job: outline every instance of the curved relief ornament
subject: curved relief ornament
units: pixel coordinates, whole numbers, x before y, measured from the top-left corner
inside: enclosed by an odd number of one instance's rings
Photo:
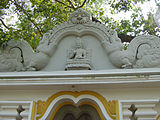
[[[22,51],[21,46],[23,46],[20,41],[18,42],[17,43],[11,40],[11,42],[10,40],[7,44],[6,43],[4,47],[3,44],[0,49],[0,72],[6,71],[10,72],[13,71],[25,71],[26,69],[24,61],[23,49]],[[31,46],[26,46],[26,48],[30,47]]]
[[[135,37],[130,44],[127,50],[120,49],[118,50],[112,51],[109,55],[110,61],[116,66],[120,68],[147,68],[156,67],[160,67],[160,38],[156,37],[157,36],[147,35],[143,35],[141,36]],[[119,44],[119,48],[121,47]],[[113,43],[109,44],[112,45],[112,44]],[[115,42],[114,44],[116,45]],[[118,45],[117,46],[118,48]]]
[[[76,24],[83,24],[88,22],[92,20],[91,18],[91,14],[80,8],[78,9],[77,10],[70,14],[69,19],[71,23]]]
[[[45,67],[49,60],[49,56],[45,53],[42,50],[48,51],[46,50],[51,48],[50,47],[46,47],[45,49],[40,48],[38,52],[38,49],[37,52],[34,52],[30,45],[26,42],[22,40],[23,41],[20,41],[16,42],[12,40],[8,42],[5,47],[1,47],[0,50],[0,72],[4,72],[6,71],[10,72],[15,71],[31,71],[40,70]]]
[[[0,49],[0,72],[9,71],[7,72],[16,71],[37,71],[41,70],[45,68],[52,56],[61,40],[68,35],[75,35],[81,37],[88,34],[97,38],[101,44],[105,51],[108,56],[111,63],[118,68],[141,68],[160,67],[160,38],[153,36],[145,35],[134,38],[130,44],[127,50],[123,50],[123,44],[118,36],[116,31],[111,30],[104,25],[99,23],[92,22],[90,13],[89,13],[84,10],[80,8],[75,11],[71,14],[69,18],[69,22],[59,25],[54,28],[48,32],[44,34],[43,38],[40,42],[37,48],[36,52],[34,52],[30,45],[26,42],[21,40],[17,42],[11,41],[4,45]],[[90,65],[90,61],[88,61],[88,68],[91,69]],[[73,59],[69,59],[73,62],[77,61]],[[84,62],[84,58],[80,60]],[[86,47],[83,51],[87,50]],[[75,51],[79,51],[76,48]]]

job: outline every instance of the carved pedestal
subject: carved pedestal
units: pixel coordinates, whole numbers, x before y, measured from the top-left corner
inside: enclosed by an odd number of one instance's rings
[[[66,65],[65,70],[91,70],[90,60],[88,59],[72,59],[74,60],[70,59],[68,60],[67,61]]]

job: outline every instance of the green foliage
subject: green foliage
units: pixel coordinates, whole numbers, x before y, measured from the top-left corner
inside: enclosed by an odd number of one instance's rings
[[[154,20],[153,15],[150,11],[146,20],[143,14],[140,7],[136,7],[136,4],[142,4],[149,0],[24,0],[26,1],[20,0],[1,0],[0,3],[0,44],[1,44],[12,39],[17,40],[21,39],[26,40],[35,50],[44,33],[56,26],[68,20],[69,18],[69,14],[78,8],[83,8],[90,12],[97,19],[108,26],[110,28],[117,31],[119,34],[122,33],[127,35],[131,35],[135,36],[141,34],[149,34],[158,35],[159,28],[157,26]],[[125,19],[115,20],[113,16],[115,16],[123,12],[124,13],[128,12],[131,11],[132,13],[129,20]],[[12,21],[17,16],[16,22]],[[156,2],[157,6],[160,6],[160,3]],[[6,19],[7,16],[7,21]]]

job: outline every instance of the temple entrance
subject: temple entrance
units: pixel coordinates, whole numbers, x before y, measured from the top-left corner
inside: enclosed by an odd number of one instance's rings
[[[55,120],[101,120],[101,119],[96,109],[93,107],[89,105],[83,105],[79,107],[70,105],[66,105],[62,107],[57,111],[57,112],[54,118],[52,119]]]

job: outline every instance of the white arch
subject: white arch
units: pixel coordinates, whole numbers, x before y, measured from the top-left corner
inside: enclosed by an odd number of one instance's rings
[[[104,106],[103,105],[103,104],[99,99],[94,96],[90,95],[81,95],[76,98],[74,96],[70,95],[64,95],[60,96],[56,98],[51,102],[43,116],[38,120],[44,120],[49,116],[51,111],[57,107],[61,102],[62,104],[62,101],[66,101],[67,99],[67,101],[71,100],[72,101],[76,104],[79,104],[81,100],[88,99],[92,100],[97,104],[101,111],[103,115],[106,120],[113,120],[109,115],[106,110]]]

